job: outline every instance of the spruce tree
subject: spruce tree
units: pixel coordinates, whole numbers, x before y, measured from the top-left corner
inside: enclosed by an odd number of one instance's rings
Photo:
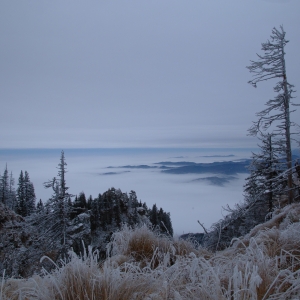
[[[87,202],[86,197],[84,192],[81,192],[79,195],[77,202],[77,204],[75,201],[74,205],[77,207],[79,207],[85,209],[87,206]]]
[[[89,211],[92,207],[93,200],[92,195],[90,195],[87,201],[87,208]]]
[[[30,180],[29,175],[27,171],[25,171],[24,182],[24,193],[26,209],[26,216],[30,215],[31,214],[35,211],[35,203],[36,199],[35,192],[33,184]]]
[[[116,224],[120,229],[121,226],[121,215],[120,202],[120,198],[118,197],[117,196],[114,200],[114,207],[113,209],[114,217]]]
[[[36,211],[38,213],[44,213],[45,211],[44,205],[41,199],[40,199],[38,203],[37,202]]]
[[[51,180],[45,183],[44,184],[45,188],[52,188],[53,192],[52,197],[48,201],[46,207],[46,213],[45,218],[41,220],[41,224],[43,225],[46,230],[45,238],[52,248],[59,246],[62,253],[66,254],[67,247],[66,244],[68,236],[67,235],[67,230],[70,217],[71,208],[69,204],[69,198],[72,196],[67,192],[68,188],[66,184],[65,176],[67,171],[66,167],[67,165],[65,161],[64,150],[61,153],[60,163],[58,165],[58,178],[55,177]]]
[[[0,185],[0,203],[1,201],[4,205],[8,205],[9,203],[9,177],[8,173],[7,164],[6,167],[4,171],[3,176],[1,176]]]
[[[9,178],[9,206],[14,212],[16,209],[17,201],[15,187],[14,188],[15,180],[12,173],[11,171]]]
[[[100,195],[99,193],[98,198],[94,199],[91,203],[91,230],[95,230],[100,227],[101,223],[100,222],[100,211],[101,193]]]
[[[150,221],[155,228],[158,224],[159,226],[158,212],[156,204],[154,204],[150,212]]]
[[[273,208],[273,203],[275,198],[282,193],[282,191],[286,186],[286,179],[283,174],[285,169],[283,161],[281,157],[282,155],[281,146],[277,143],[275,134],[262,134],[261,141],[262,142],[259,146],[261,152],[252,154],[252,161],[249,167],[251,174],[246,180],[247,182],[245,186],[246,199],[250,204],[265,199],[268,203],[268,209],[270,213]]]
[[[36,199],[34,187],[32,182],[30,181],[29,174],[26,170],[23,176],[23,171],[21,171],[18,182],[17,194],[17,198],[16,211],[19,214],[24,217],[28,216],[34,212],[35,210],[35,201]]]
[[[26,204],[25,199],[25,192],[24,177],[22,169],[18,180],[17,195],[17,199],[16,212],[22,216],[26,216],[27,214]]]

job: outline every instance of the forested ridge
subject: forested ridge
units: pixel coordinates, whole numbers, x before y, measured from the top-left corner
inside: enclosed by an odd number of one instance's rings
[[[155,204],[150,208],[139,200],[134,190],[127,194],[118,189],[112,188],[93,199],[92,196],[86,197],[84,192],[74,196],[68,193],[66,181],[67,164],[62,150],[57,176],[45,183],[45,188],[52,188],[53,196],[44,203],[41,199],[36,203],[34,187],[29,178],[29,173],[21,171],[16,191],[14,187],[14,180],[12,174],[8,176],[7,166],[1,178],[1,197],[0,207],[1,211],[0,224],[1,237],[0,242],[0,272],[5,272],[7,276],[29,276],[40,269],[39,259],[44,255],[50,255],[52,260],[57,261],[66,257],[71,249],[79,255],[85,251],[85,247],[91,245],[93,249],[97,249],[104,260],[107,255],[106,247],[113,233],[126,224],[133,227],[145,224],[154,230],[166,235],[173,236],[173,230],[170,215]]]

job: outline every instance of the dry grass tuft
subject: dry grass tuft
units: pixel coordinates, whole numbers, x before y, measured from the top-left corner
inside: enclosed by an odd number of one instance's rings
[[[110,245],[110,252],[114,255],[123,255],[127,257],[131,257],[135,262],[139,262],[141,268],[149,265],[152,269],[158,267],[162,261],[163,263],[169,265],[174,264],[178,256],[187,256],[192,252],[197,255],[198,251],[191,242],[179,239],[175,240],[165,236],[163,236],[156,232],[151,231],[146,225],[132,230],[129,227],[125,226],[121,232],[116,232],[113,236]]]
[[[152,299],[172,299],[176,300],[191,299],[212,299],[216,300],[235,299],[255,299],[259,300],[272,299],[300,299],[300,205],[294,204],[278,212],[276,216],[265,224],[257,226],[250,234],[241,239],[237,239],[232,246],[223,251],[213,253],[201,248],[195,249],[192,244],[186,241],[171,239],[153,232],[144,226],[139,228],[131,229],[125,226],[122,230],[114,234],[108,251],[112,255],[99,267],[97,253],[90,252],[82,257],[77,257],[73,252],[70,262],[63,264],[50,273],[45,272],[44,276],[35,276],[27,280],[10,279],[0,282],[0,300],[17,299],[33,299],[48,300],[52,299],[71,300],[103,299],[107,300]]]

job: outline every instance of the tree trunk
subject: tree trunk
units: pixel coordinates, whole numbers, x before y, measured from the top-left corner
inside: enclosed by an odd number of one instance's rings
[[[285,123],[286,145],[286,157],[287,161],[288,183],[288,201],[290,205],[293,201],[293,192],[292,187],[293,189],[292,168],[292,153],[291,149],[290,128],[290,115],[289,102],[290,98],[287,84],[286,68],[285,64],[284,51],[284,47],[282,44],[282,56],[283,76],[284,96],[285,118]]]

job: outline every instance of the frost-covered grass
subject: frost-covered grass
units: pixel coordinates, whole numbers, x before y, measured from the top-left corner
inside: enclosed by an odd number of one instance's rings
[[[131,229],[125,226],[122,230],[114,234],[108,249],[111,257],[103,262],[98,261],[96,252],[92,253],[91,248],[83,257],[79,257],[72,253],[70,261],[63,263],[52,272],[34,276],[27,279],[5,279],[0,284],[0,299],[73,299],[105,299],[109,300],[122,299],[172,299],[176,300],[185,299],[300,299],[300,204],[294,204],[283,209],[271,220],[254,228],[248,235],[233,242],[232,246],[222,251],[214,253],[195,247],[187,241],[176,240],[161,236],[151,231],[145,226],[135,229]]]

